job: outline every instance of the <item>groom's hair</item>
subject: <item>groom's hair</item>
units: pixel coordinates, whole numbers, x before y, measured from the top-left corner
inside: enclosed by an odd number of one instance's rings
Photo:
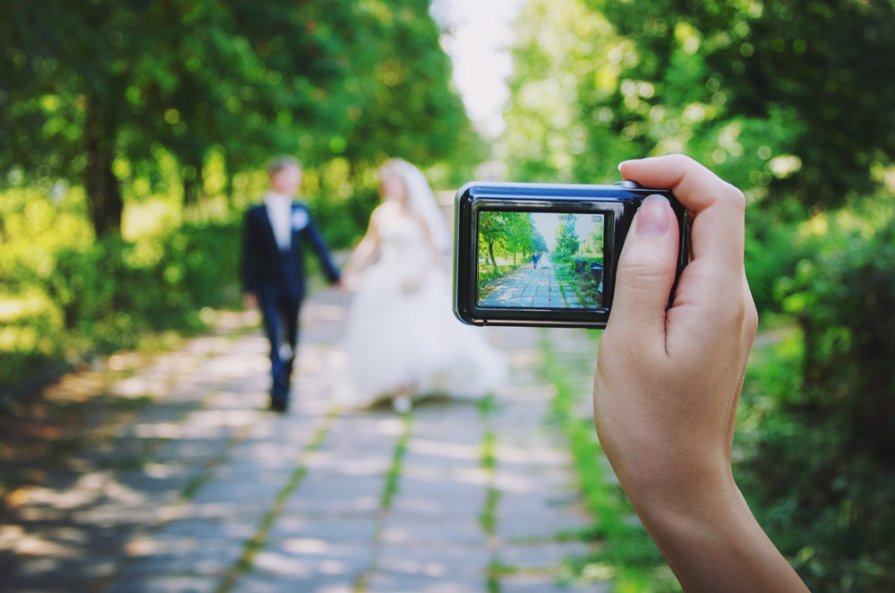
[[[267,165],[267,172],[270,178],[283,169],[293,167],[301,171],[302,167],[301,162],[296,158],[289,155],[280,155],[270,160]]]

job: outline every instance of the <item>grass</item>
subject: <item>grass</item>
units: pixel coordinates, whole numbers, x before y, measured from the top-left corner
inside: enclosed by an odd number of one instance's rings
[[[490,394],[480,400],[479,409],[486,428],[481,447],[480,458],[480,466],[486,471],[488,484],[486,492],[485,504],[479,516],[479,522],[482,529],[488,536],[494,536],[496,532],[496,526],[497,522],[496,513],[500,497],[500,492],[494,484],[497,462],[496,452],[497,442],[497,435],[490,422],[490,418],[495,406],[494,396]]]
[[[575,417],[574,410],[582,394],[574,386],[570,377],[575,374],[568,364],[561,364],[548,341],[544,340],[541,346],[544,357],[544,377],[556,388],[551,411],[568,441],[575,469],[587,508],[595,521],[592,532],[586,534],[595,537],[604,544],[597,552],[588,558],[570,561],[568,565],[569,574],[565,576],[570,580],[613,580],[615,593],[669,593],[680,589],[652,541],[637,520],[632,508],[615,482],[596,436],[592,421]]]
[[[380,511],[384,513],[390,510],[399,488],[400,478],[403,471],[403,463],[411,430],[411,415],[406,413],[403,417],[404,426],[404,430],[399,439],[394,450],[391,464],[386,476],[386,480],[380,500]]]
[[[598,294],[597,285],[593,278],[588,276],[583,276],[576,273],[572,264],[566,263],[558,263],[554,265],[557,281],[564,298],[568,305],[567,296],[567,291],[574,294],[581,306],[588,307],[598,307],[596,296]]]
[[[380,548],[380,539],[384,520],[392,506],[396,495],[398,494],[404,466],[404,461],[411,433],[413,414],[412,410],[402,415],[403,425],[403,430],[395,446],[380,499],[379,511],[372,541],[373,548],[368,566],[355,577],[351,593],[366,593],[370,577],[377,567]]]
[[[490,538],[497,537],[497,510],[501,494],[495,483],[497,464],[497,434],[492,425],[491,418],[496,406],[496,401],[493,394],[489,394],[480,400],[478,404],[480,414],[485,425],[485,433],[483,437],[480,454],[480,464],[487,476],[487,486],[485,502],[479,517],[479,523],[484,533]],[[487,593],[500,593],[500,581],[501,571],[494,569],[497,560],[493,556],[487,571]]]

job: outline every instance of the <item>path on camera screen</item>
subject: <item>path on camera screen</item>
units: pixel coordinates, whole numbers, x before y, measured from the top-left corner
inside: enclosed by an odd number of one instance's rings
[[[0,416],[0,591],[126,593],[564,593],[580,590],[555,583],[566,558],[590,554],[590,544],[574,536],[594,525],[583,511],[566,442],[548,420],[554,388],[540,374],[545,339],[566,357],[586,359],[577,389],[586,395],[592,380],[594,344],[586,333],[569,330],[554,333],[532,328],[481,328],[510,359],[509,380],[482,403],[446,400],[422,402],[404,417],[385,407],[363,411],[339,406],[340,379],[345,373],[341,337],[351,295],[332,290],[313,295],[303,307],[296,385],[288,414],[267,411],[267,348],[256,313],[222,314],[211,333],[187,341],[171,352],[154,356],[120,354],[68,375],[27,404],[35,409]],[[590,593],[612,590],[607,582],[589,585]]]
[[[583,308],[573,290],[562,290],[553,265],[549,258],[545,255],[536,269],[530,264],[523,265],[513,272],[497,281],[498,287],[479,301],[479,305],[486,307],[526,307],[559,308]]]

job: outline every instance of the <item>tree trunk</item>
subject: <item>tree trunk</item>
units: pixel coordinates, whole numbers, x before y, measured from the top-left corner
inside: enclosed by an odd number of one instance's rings
[[[181,171],[181,175],[183,182],[183,207],[191,207],[197,205],[199,201],[203,186],[204,185],[201,165],[192,164],[182,167]]]
[[[494,255],[493,250],[493,242],[489,242],[488,246],[490,259],[494,270],[496,271],[498,268]]]
[[[114,127],[103,121],[95,106],[90,105],[85,128],[85,147],[87,162],[84,172],[84,186],[87,197],[89,212],[97,239],[111,234],[120,233],[123,210],[123,202],[119,181],[113,172],[115,133]]]
[[[228,207],[232,209],[234,206],[234,168],[231,160],[225,151],[224,156],[224,163],[226,184],[225,187],[225,193],[227,200]]]

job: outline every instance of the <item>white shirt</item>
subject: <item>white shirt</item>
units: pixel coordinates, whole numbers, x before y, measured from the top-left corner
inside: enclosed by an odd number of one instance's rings
[[[264,200],[268,216],[270,220],[276,242],[281,251],[288,251],[291,245],[292,207],[292,201],[291,197],[270,192],[265,195]]]

